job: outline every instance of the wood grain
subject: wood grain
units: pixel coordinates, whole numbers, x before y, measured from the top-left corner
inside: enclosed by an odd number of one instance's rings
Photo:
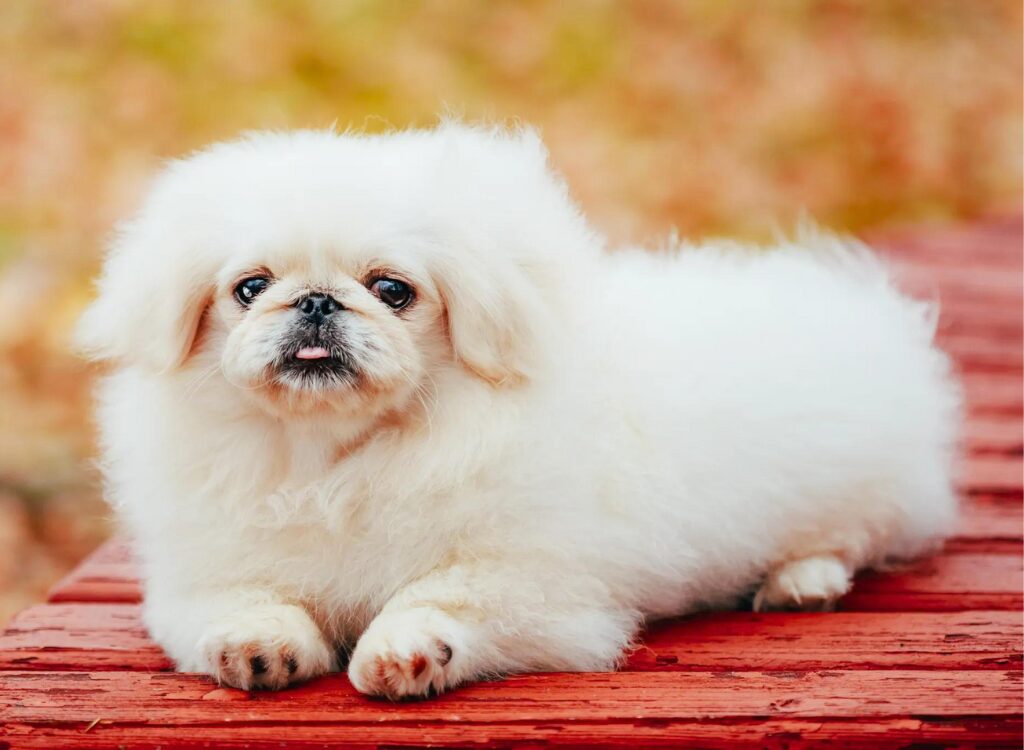
[[[32,607],[18,614],[0,637],[0,669],[15,670],[37,669],[83,671],[116,670],[153,671],[172,669],[172,662],[149,637],[140,618],[140,606],[134,604],[79,603],[75,604],[43,604]]]
[[[52,588],[48,598],[49,602],[115,602],[132,603],[140,601],[142,594],[130,546],[125,539],[115,538],[105,543]]]
[[[1020,375],[1024,359],[1019,341],[1005,340],[995,340],[984,336],[940,333],[937,338],[939,345],[953,357],[960,369],[969,373],[987,373]]]
[[[997,373],[966,373],[960,378],[963,386],[969,418],[996,415],[1006,417],[1020,425],[1024,396],[1022,394],[1022,381],[1019,374]]]
[[[1019,456],[971,456],[962,464],[958,484],[962,492],[972,495],[1001,495],[1017,499],[1022,498],[1022,484],[1024,484],[1024,460]]]
[[[1020,457],[1024,452],[1024,426],[1018,418],[999,414],[987,416],[983,415],[972,417],[965,422],[962,437],[966,449],[974,455],[999,455]]]
[[[503,722],[514,716],[518,722],[629,721],[759,718],[841,718],[1017,716],[1022,710],[1020,671],[988,670],[839,670],[772,672],[643,672],[532,674],[470,685],[430,700],[395,704],[358,695],[344,675],[330,675],[282,692],[250,692],[218,687],[206,677],[171,673],[121,672],[72,673],[6,672],[0,685],[0,716],[12,723],[60,725],[76,729],[98,717],[110,723],[172,724],[181,727],[206,727],[227,722],[257,723],[298,721],[319,723],[436,721]]]
[[[1021,623],[1017,613],[999,611],[958,613],[767,613],[735,612],[704,614],[653,626],[622,667],[627,671],[667,671],[865,669],[915,668],[922,669],[1006,669],[1020,662]],[[0,638],[0,669],[56,671],[167,671],[173,664],[147,636],[136,605],[112,604],[38,605],[20,614]]]
[[[868,572],[859,576],[851,592],[840,601],[839,607],[848,611],[954,611],[991,609],[1018,611],[1024,606],[1022,562],[1020,553],[1000,554],[977,552],[938,555],[911,563],[902,568],[888,572]]]
[[[1003,497],[979,495],[973,498],[961,516],[957,526],[955,541],[972,542],[982,544],[988,541],[1007,541],[1020,543],[1024,534],[1024,506],[1020,502],[1009,500]]]
[[[737,612],[707,614],[668,623],[655,624],[630,656],[625,669],[639,671],[662,670],[765,670],[872,669],[1009,669],[1021,662],[1021,639],[1024,633],[1018,612],[902,613],[761,613]]]
[[[320,723],[294,719],[290,721],[252,723],[236,720],[202,727],[179,727],[172,723],[117,723],[101,718],[75,726],[7,723],[0,748],[49,750],[53,748],[159,750],[178,748],[241,750],[278,750],[286,748],[402,748],[440,747],[493,749],[562,747],[586,750],[593,748],[667,748],[694,747],[726,750],[738,747],[790,750],[805,747],[853,748],[877,750],[916,748],[1019,748],[1023,725],[1018,716],[932,717],[925,715],[893,718],[838,719],[826,716],[817,718],[759,718],[674,720],[647,720],[629,719],[517,722],[512,715],[503,720],[483,723],[467,722],[455,717],[447,720],[382,723],[356,719]]]

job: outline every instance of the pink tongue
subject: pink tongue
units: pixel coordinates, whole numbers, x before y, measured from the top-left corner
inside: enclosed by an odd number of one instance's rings
[[[299,359],[309,360],[327,358],[331,355],[328,350],[322,347],[303,347],[295,353],[295,357]]]

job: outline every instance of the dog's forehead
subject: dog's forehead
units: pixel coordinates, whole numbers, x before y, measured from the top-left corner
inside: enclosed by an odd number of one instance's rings
[[[359,280],[373,273],[392,273],[420,283],[428,277],[435,245],[428,231],[417,231],[411,227],[403,228],[395,221],[390,226],[369,224],[362,232],[360,226],[339,224],[313,231],[307,225],[287,227],[287,222],[272,222],[264,227],[248,227],[247,231],[233,238],[220,274],[220,282],[226,285],[251,272],[266,271],[278,278],[300,284],[315,283],[344,283],[347,278]]]
[[[201,237],[200,242],[210,248],[219,248],[233,262],[272,265],[299,273],[313,273],[340,266],[356,267],[370,261],[375,255],[388,254],[389,248],[406,245],[405,237],[430,235],[434,222],[411,192],[408,181],[385,184],[380,174],[369,180],[326,173],[321,169],[276,172],[272,169],[261,170],[247,163],[245,174],[221,176],[219,180],[205,180],[199,185],[188,185],[186,180],[178,180],[182,187],[173,212],[175,223],[188,222],[190,235]]]
[[[494,202],[500,193],[536,190],[545,170],[543,154],[516,138],[495,138],[471,130],[455,128],[442,131],[416,131],[375,136],[348,136],[328,132],[258,133],[237,141],[220,144],[173,164],[162,181],[167,193],[205,212],[217,211],[227,220],[276,223],[289,220],[328,225],[333,221],[355,227],[392,220],[396,215],[428,217],[453,204]]]
[[[393,254],[380,246],[346,241],[345,237],[336,237],[328,241],[309,242],[299,237],[285,237],[279,242],[262,241],[249,243],[239,242],[229,256],[220,275],[226,284],[234,278],[252,272],[268,272],[279,279],[304,283],[315,280],[339,280],[345,277],[361,278],[373,270],[403,265]]]
[[[543,150],[535,140],[457,129],[444,131],[407,133],[378,137],[351,137],[328,133],[262,134],[217,146],[171,166],[160,181],[145,217],[163,233],[180,234],[190,244],[227,260],[242,257],[251,264],[303,263],[311,255],[354,270],[381,255],[385,264],[421,240],[429,257],[431,248],[472,247],[527,253],[547,246],[570,247],[587,239],[587,230],[558,182],[547,174]]]

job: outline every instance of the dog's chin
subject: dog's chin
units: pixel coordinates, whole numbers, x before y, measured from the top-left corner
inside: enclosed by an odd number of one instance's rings
[[[349,359],[343,355],[333,353],[328,356],[314,359],[302,359],[293,355],[272,366],[272,382],[281,387],[295,393],[328,395],[351,390],[358,386],[360,378],[358,372]]]
[[[262,402],[262,407],[279,418],[299,416],[323,416],[330,415],[360,423],[373,420],[382,413],[401,408],[407,399],[405,381],[396,382],[378,377],[361,369],[344,356],[332,356],[309,360],[299,360],[292,358],[272,364],[257,387],[246,392]]]
[[[362,383],[358,377],[345,368],[332,367],[327,362],[317,365],[277,368],[269,367],[266,376],[248,388],[242,388],[243,394],[262,409],[278,418],[325,415],[332,414],[338,416],[351,417],[365,410],[367,401]]]

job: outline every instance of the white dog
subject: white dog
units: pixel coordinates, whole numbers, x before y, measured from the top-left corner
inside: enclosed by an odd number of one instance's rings
[[[888,558],[917,555],[948,531],[956,510],[950,475],[960,399],[947,357],[933,345],[934,311],[897,293],[879,263],[858,246],[809,231],[768,251],[723,244],[610,254],[571,201],[535,133],[446,124],[432,130],[365,136],[317,132],[255,134],[172,163],[115,243],[78,336],[90,355],[119,363],[101,389],[99,417],[110,495],[143,560],[147,626],[182,670],[206,672],[231,686],[277,688],[338,668],[348,653],[350,682],[360,691],[394,698],[426,694],[482,677],[532,670],[606,670],[614,668],[644,622],[705,608],[734,606],[752,594],[757,608],[826,607],[848,590],[853,572]]]

